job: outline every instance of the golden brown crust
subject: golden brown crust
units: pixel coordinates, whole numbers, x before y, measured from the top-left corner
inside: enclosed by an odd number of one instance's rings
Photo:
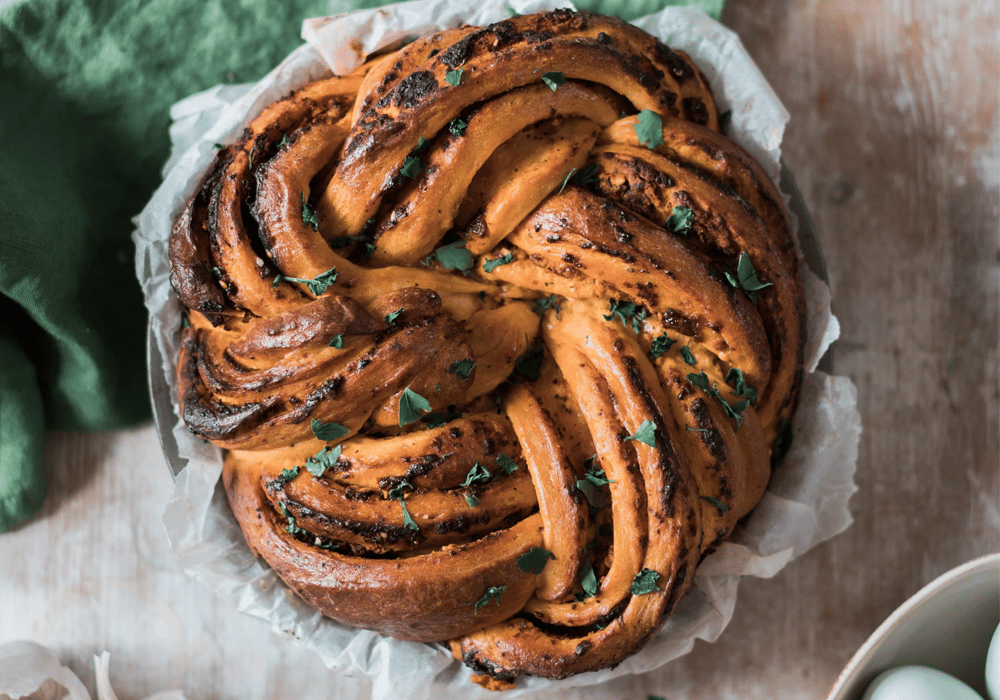
[[[437,33],[369,62],[349,76],[316,81],[264,110],[237,143],[224,149],[176,222],[170,242],[171,281],[187,312],[178,359],[179,403],[189,429],[227,450],[222,481],[248,543],[300,597],[332,619],[410,640],[448,642],[484,687],[505,688],[525,673],[558,678],[618,663],[652,638],[692,583],[698,560],[721,542],[764,494],[776,431],[794,408],[802,360],[803,301],[795,248],[780,197],[759,164],[718,132],[718,116],[704,77],[690,59],[618,19],[557,10]],[[647,149],[636,132],[639,110],[657,113],[663,145]],[[731,280],[744,253],[765,287],[748,294]]]

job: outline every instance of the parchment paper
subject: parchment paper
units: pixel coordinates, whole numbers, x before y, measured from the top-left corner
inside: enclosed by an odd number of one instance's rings
[[[612,670],[582,674],[560,682],[558,687],[592,685],[621,675],[648,671],[690,651],[696,638],[715,641],[731,618],[741,575],[769,577],[812,546],[843,531],[851,522],[847,503],[853,491],[860,426],[855,389],[849,379],[811,371],[804,380],[791,451],[777,470],[761,503],[720,549],[705,559],[696,574],[694,589],[682,600],[660,634],[641,651]],[[308,41],[256,85],[220,86],[187,98],[173,106],[172,155],[164,169],[164,182],[137,220],[137,273],[142,283],[168,383],[175,393],[174,363],[181,311],[169,288],[167,242],[173,218],[189,198],[215,154],[214,143],[231,143],[263,107],[330,70],[345,74],[374,49],[462,23],[483,24],[508,18],[507,7],[526,13],[567,5],[549,0],[489,1],[473,11],[457,0],[423,0],[304,22],[302,37]],[[347,673],[369,675],[375,698],[496,697],[469,682],[470,671],[438,646],[404,642],[333,623],[302,602],[247,547],[219,483],[222,463],[220,450],[190,434],[179,418],[173,432],[181,455],[189,460],[165,509],[164,520],[173,548],[188,572],[243,611],[270,621],[275,631],[315,650],[323,664]],[[733,110],[729,134],[761,162],[777,183],[781,140],[789,116],[734,34],[696,9],[669,8],[634,23],[693,57],[709,79],[721,111]],[[809,312],[807,369],[812,370],[839,330],[826,286],[804,267]],[[506,698],[557,687],[550,680],[526,678]]]

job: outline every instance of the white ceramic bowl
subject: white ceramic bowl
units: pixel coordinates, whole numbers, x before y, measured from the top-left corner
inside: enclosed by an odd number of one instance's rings
[[[897,666],[911,664],[925,665],[952,674],[986,697],[984,674],[986,656],[992,636],[1000,621],[1000,554],[992,554],[973,560],[938,577],[909,599],[882,623],[855,654],[842,672],[826,700],[859,700],[870,682],[881,672]]]

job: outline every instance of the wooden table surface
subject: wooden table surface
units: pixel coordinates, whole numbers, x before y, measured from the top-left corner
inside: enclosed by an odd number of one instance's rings
[[[600,688],[559,693],[562,698],[720,698],[763,699],[822,698],[851,654],[893,609],[932,578],[971,558],[1000,549],[1000,489],[998,309],[998,218],[1000,159],[998,140],[998,4],[988,0],[729,0],[722,20],[737,31],[791,113],[784,155],[811,209],[829,269],[835,309],[843,330],[834,357],[835,374],[848,375],[857,386],[863,427],[850,530],[796,560],[771,580],[745,578],[733,622],[716,644],[698,644],[690,655],[647,676],[624,678]],[[51,495],[40,516],[0,539],[0,642],[25,637],[48,645],[93,688],[92,655],[106,649],[112,652],[111,680],[124,700],[172,687],[183,688],[191,699],[366,697],[367,683],[325,670],[311,654],[272,634],[268,625],[229,608],[178,569],[159,522],[171,484],[152,425],[102,434],[50,433],[45,450]]]

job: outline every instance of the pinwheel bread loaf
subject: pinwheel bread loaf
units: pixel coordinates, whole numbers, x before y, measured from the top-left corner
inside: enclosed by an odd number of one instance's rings
[[[705,78],[688,57],[618,19],[581,12],[557,11],[435,33],[367,62],[351,75],[314,81],[267,108],[217,158],[175,223],[170,243],[171,282],[186,311],[178,361],[179,403],[189,430],[225,449],[224,486],[249,545],[304,600],[332,619],[408,640],[447,643],[487,687],[503,688],[523,673],[556,678],[617,664],[649,641],[690,586],[696,566],[758,502],[769,479],[772,450],[794,409],[802,369],[803,301],[796,251],[779,193],[757,162],[719,131],[719,116]]]

